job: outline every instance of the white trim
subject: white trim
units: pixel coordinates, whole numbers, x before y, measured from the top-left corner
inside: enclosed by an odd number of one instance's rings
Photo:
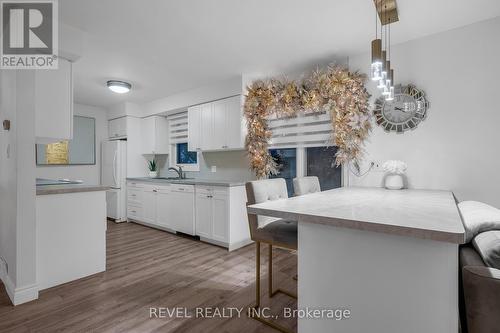
[[[18,305],[34,300],[38,299],[39,294],[38,291],[38,284],[33,284],[18,288],[16,288],[9,275],[6,275],[4,272],[0,272],[2,274],[0,277],[5,287],[7,293],[13,305]]]

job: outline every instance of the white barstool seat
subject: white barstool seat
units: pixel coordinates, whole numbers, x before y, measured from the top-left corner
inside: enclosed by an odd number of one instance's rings
[[[314,176],[308,176],[306,177],[298,177],[293,179],[294,192],[295,196],[299,196],[311,193],[320,192],[321,192],[320,184],[319,181],[318,177]]]

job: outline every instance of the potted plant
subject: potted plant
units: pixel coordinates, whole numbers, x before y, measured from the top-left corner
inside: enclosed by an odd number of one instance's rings
[[[386,174],[384,180],[385,188],[394,190],[398,190],[404,188],[404,180],[403,176],[404,176],[407,169],[407,165],[405,162],[394,160],[390,160],[385,162],[382,166],[382,168]]]
[[[150,161],[148,161],[149,177],[153,178],[157,178],[158,177],[158,173],[156,161],[154,159]]]

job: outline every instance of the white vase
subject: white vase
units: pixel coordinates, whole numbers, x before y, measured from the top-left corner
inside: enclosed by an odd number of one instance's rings
[[[402,175],[400,174],[387,174],[385,178],[385,188],[393,190],[399,190],[404,188],[404,180]]]
[[[149,177],[152,178],[157,178],[158,176],[158,171],[149,171]]]

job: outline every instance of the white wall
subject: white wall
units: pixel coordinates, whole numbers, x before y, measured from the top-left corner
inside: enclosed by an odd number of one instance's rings
[[[101,142],[108,138],[107,119],[106,109],[99,107],[91,106],[80,104],[74,104],[74,115],[96,118],[96,165],[81,165],[59,166],[37,166],[36,171],[38,179],[39,178],[59,179],[64,178],[75,180],[82,180],[87,184],[100,184],[100,172],[101,150]]]
[[[12,122],[10,132],[0,128],[0,252],[0,256],[8,263],[8,272],[1,272],[0,276],[13,303],[17,304],[38,298],[38,290],[36,286],[36,247],[35,238],[36,234],[35,211],[35,169],[34,150],[35,144],[34,71],[0,71],[0,118],[3,122],[6,118]]]
[[[386,133],[376,125],[366,148],[368,153],[365,161],[384,161],[390,159],[398,159],[408,162],[409,188],[452,189],[459,200],[479,200],[500,207],[500,156],[498,146],[500,142],[500,112],[498,80],[500,76],[500,17],[457,29],[393,46],[391,63],[394,67],[396,83],[412,83],[424,90],[431,104],[428,113],[428,117],[416,130],[403,134]],[[383,174],[379,172],[372,172],[360,180],[351,174],[350,185],[381,186]],[[352,70],[368,71],[370,62],[369,53],[350,57],[349,63]],[[376,98],[380,95],[370,80],[369,89]]]

